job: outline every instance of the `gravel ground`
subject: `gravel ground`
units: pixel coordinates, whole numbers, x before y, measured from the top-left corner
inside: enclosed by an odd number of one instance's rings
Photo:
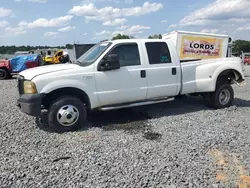
[[[110,187],[160,187],[164,188],[201,187],[237,187],[244,188],[250,185],[250,135],[250,115],[250,78],[246,78],[248,84],[242,88],[235,86],[235,100],[233,106],[227,109],[219,110],[212,110],[205,107],[200,98],[189,97],[183,101],[176,101],[145,107],[93,114],[89,119],[88,127],[76,132],[59,134],[52,132],[46,123],[45,118],[37,119],[22,114],[15,105],[17,97],[16,79],[0,81],[0,91],[1,95],[0,106],[0,187]]]

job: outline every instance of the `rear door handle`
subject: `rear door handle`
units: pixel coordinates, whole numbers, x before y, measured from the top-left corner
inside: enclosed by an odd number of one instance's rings
[[[176,68],[172,68],[172,75],[176,75],[177,71],[176,72]]]
[[[145,78],[146,76],[146,71],[145,70],[141,70],[141,78]]]

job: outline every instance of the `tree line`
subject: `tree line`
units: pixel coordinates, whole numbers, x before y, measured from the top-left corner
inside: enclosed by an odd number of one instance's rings
[[[128,39],[134,39],[134,37],[132,36],[118,34],[118,35],[113,37],[111,40]],[[162,35],[160,34],[156,34],[151,36],[147,37],[150,39],[162,39]]]
[[[14,46],[16,45],[8,46],[0,46],[0,54],[13,54],[18,51],[30,51],[40,49],[56,48],[63,49],[67,48],[68,49],[72,49],[73,47],[73,45],[71,44],[67,44],[64,46],[24,46]],[[242,40],[237,40],[233,41],[233,52],[236,53],[240,52],[241,51],[246,52],[250,52],[250,41]],[[135,37],[126,35],[118,34],[118,35],[113,37],[111,40],[128,39],[132,39]],[[162,39],[162,35],[160,34],[154,34],[154,35],[147,37],[150,39]],[[104,39],[106,40],[102,40],[102,41],[106,41],[109,39]]]
[[[73,47],[73,45],[71,44],[67,44],[64,46],[28,46],[30,45],[24,46],[25,45],[19,46],[14,46],[16,45],[8,46],[0,46],[0,54],[13,54],[18,51],[30,51],[40,49],[56,48],[61,49],[72,49]]]

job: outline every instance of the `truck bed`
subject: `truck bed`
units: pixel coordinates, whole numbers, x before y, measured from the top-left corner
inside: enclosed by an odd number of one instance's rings
[[[181,65],[182,79],[181,77],[182,82],[182,86],[181,89],[180,94],[184,94],[195,93],[214,91],[215,89],[215,84],[217,76],[224,70],[228,69],[229,66],[234,69],[243,74],[242,66],[243,65],[238,63],[242,59],[233,57],[234,58],[221,58],[215,59],[201,60],[182,62]]]

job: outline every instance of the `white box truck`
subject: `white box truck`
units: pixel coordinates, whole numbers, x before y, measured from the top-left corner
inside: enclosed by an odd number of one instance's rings
[[[218,58],[231,57],[231,38],[227,35],[212,34],[208,33],[196,32],[183,31],[178,30],[165,34],[161,35],[163,39],[171,39],[173,42],[175,46],[180,59],[182,61],[192,60],[197,59],[211,59]]]

